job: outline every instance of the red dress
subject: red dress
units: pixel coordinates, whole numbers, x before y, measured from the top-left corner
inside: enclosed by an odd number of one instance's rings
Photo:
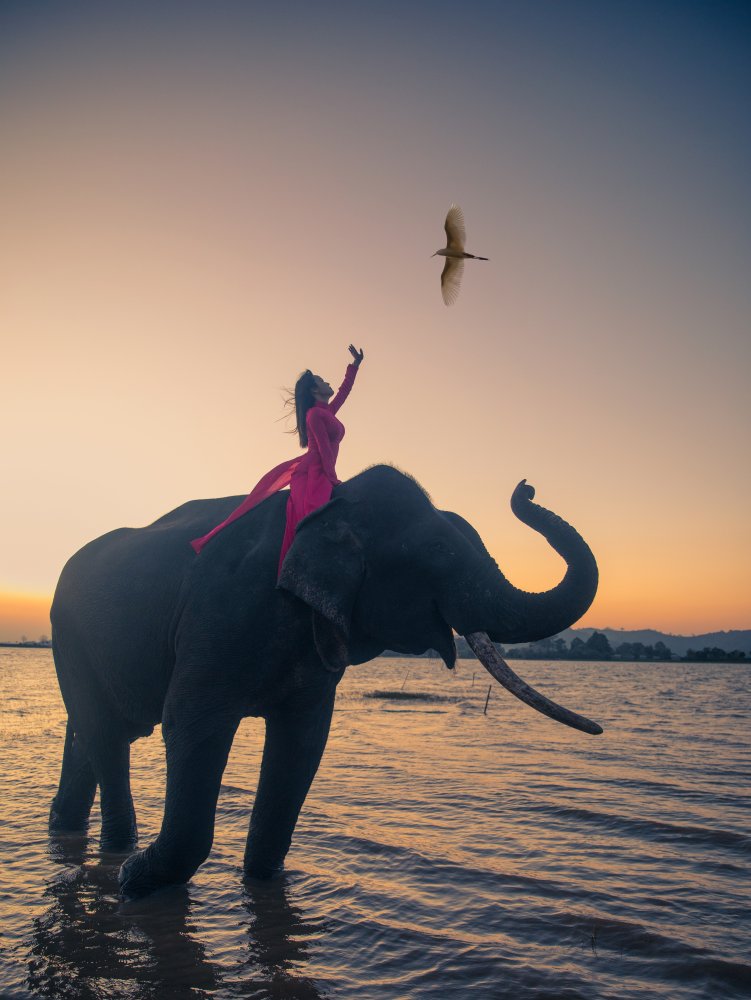
[[[351,363],[347,368],[345,377],[337,393],[330,403],[316,402],[308,411],[306,419],[308,446],[306,453],[276,467],[264,476],[240,505],[222,522],[205,535],[191,541],[191,545],[198,554],[205,544],[221,530],[261,502],[288,485],[291,489],[286,510],[286,524],[280,556],[279,569],[294,538],[296,527],[300,520],[330,500],[333,487],[339,483],[335,468],[340,443],[346,430],[336,414],[350,393],[357,371],[357,366]]]

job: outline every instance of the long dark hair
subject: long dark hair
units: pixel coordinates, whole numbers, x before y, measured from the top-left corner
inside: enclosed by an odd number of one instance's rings
[[[296,422],[296,427],[301,447],[307,447],[308,441],[306,422],[307,412],[315,403],[313,392],[315,385],[315,375],[308,369],[301,374],[295,384],[294,391],[289,396],[287,402],[290,407],[294,406]]]

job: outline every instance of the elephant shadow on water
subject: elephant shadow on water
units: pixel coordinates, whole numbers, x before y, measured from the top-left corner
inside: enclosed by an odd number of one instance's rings
[[[247,958],[240,957],[235,967],[223,967],[210,959],[194,922],[194,903],[186,886],[171,886],[143,900],[122,902],[117,896],[117,875],[122,856],[105,855],[96,861],[87,859],[86,837],[54,836],[50,842],[51,857],[66,868],[44,890],[50,905],[34,922],[29,936],[26,987],[34,996],[76,1000],[99,1000],[104,995],[126,995],[134,1000],[162,1000],[166,997],[216,995],[226,988],[228,995],[247,985],[255,995],[284,996],[294,1000],[320,1000],[323,996],[313,981],[298,972],[308,959],[308,938],[320,932],[320,925],[306,919],[301,909],[290,901],[290,889],[286,878],[259,883],[247,879],[239,902],[246,916]]]
[[[54,661],[68,716],[60,782],[49,816],[52,831],[85,831],[97,787],[100,792],[102,850],[132,852],[137,842],[136,816],[130,788],[130,744],[161,722],[167,761],[166,797],[161,830],[152,844],[128,857],[120,872],[120,890],[127,899],[188,881],[210,854],[219,788],[234,736],[242,717],[259,716],[267,723],[263,756],[243,862],[247,876],[266,879],[281,873],[300,812],[326,746],[337,685],[348,665],[371,661],[388,648],[407,655],[435,649],[450,669],[457,659],[454,633],[462,634],[487,670],[522,701],[558,721],[593,735],[602,731],[595,723],[550,701],[519,678],[499,656],[494,643],[522,643],[548,637],[574,624],[589,607],[597,590],[598,568],[589,547],[571,525],[533,501],[534,489],[523,480],[512,493],[511,506],[515,516],[541,534],[566,562],[566,573],[558,585],[542,593],[521,592],[506,579],[473,527],[456,513],[438,510],[416,481],[390,466],[376,466],[335,487],[332,500],[300,522],[279,577],[276,571],[285,522],[286,493],[275,494],[224,529],[196,556],[189,542],[222,521],[238,504],[238,497],[188,502],[145,528],[120,528],[89,543],[66,563],[58,583],[51,611]]]

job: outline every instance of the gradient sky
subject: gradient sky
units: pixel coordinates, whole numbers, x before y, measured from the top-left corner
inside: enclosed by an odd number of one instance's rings
[[[545,590],[560,578],[563,564],[538,536],[513,518],[507,500],[521,477],[536,485],[538,500],[572,522],[589,541],[601,567],[601,591],[581,625],[659,628],[682,633],[749,627],[749,341],[751,12],[743,4],[598,0],[437,3],[10,3],[0,5],[1,259],[0,639],[48,632],[47,606],[62,564],[82,543],[116,526],[145,524],[189,498],[246,493],[264,472],[296,451],[295,438],[285,435],[280,391],[308,366],[338,385],[354,340],[367,358],[343,415],[348,429],[337,468],[342,479],[383,460],[415,474],[440,505],[472,521],[512,582]],[[438,291],[443,218],[452,200],[465,209],[469,249],[492,259],[467,265],[460,300],[447,310]]]

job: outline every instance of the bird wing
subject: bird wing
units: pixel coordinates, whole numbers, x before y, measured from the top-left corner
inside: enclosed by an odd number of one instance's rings
[[[464,268],[464,260],[460,258],[447,258],[441,276],[441,289],[444,303],[448,306],[453,304],[458,296]]]
[[[447,249],[455,250],[463,252],[466,240],[465,223],[463,213],[460,207],[456,204],[452,204],[447,214],[445,222],[445,228],[447,239]]]

